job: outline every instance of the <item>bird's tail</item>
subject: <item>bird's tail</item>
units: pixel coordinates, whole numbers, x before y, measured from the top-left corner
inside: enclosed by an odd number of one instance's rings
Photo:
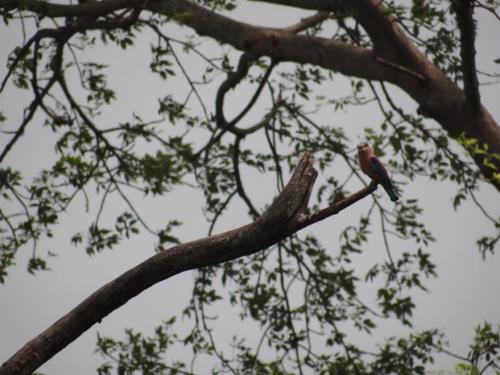
[[[382,186],[389,196],[391,201],[395,202],[395,201],[399,200],[399,198],[394,189],[393,186],[388,186],[385,184],[382,185]]]

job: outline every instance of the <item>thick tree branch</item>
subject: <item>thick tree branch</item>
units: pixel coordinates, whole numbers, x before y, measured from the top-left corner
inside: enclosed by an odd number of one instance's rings
[[[48,3],[43,0],[3,0],[0,6],[0,10],[26,10],[49,17],[82,17],[95,18],[106,15],[120,9],[144,4],[144,1],[136,0],[108,0],[96,2],[87,2],[75,5]]]
[[[467,108],[473,115],[477,115],[480,111],[481,107],[478,78],[477,78],[475,57],[476,53],[475,46],[475,39],[476,33],[473,15],[474,8],[472,0],[456,0],[452,2],[452,8],[455,14],[460,34],[461,59],[465,97],[465,104]]]
[[[161,13],[172,17],[179,22],[194,29],[198,34],[214,38],[220,42],[229,44],[237,49],[251,53],[256,56],[269,56],[275,61],[289,61],[314,64],[349,75],[353,75],[368,79],[394,81],[394,70],[376,62],[372,50],[325,38],[293,34],[279,29],[255,26],[236,21],[184,0],[172,0],[163,2],[158,1],[148,4],[148,9],[154,12]]]
[[[29,342],[0,367],[0,375],[17,375],[30,374],[96,323],[146,289],[159,282],[185,271],[218,264],[261,251],[303,228],[347,208],[376,189],[376,181],[355,194],[316,214],[308,216],[305,212],[317,173],[313,166],[313,158],[306,154],[299,163],[285,188],[267,210],[252,223],[230,231],[173,247],[153,256],[97,290],[71,311]]]
[[[374,51],[329,39],[295,34],[289,32],[285,29],[278,29],[254,26],[233,20],[185,0],[151,0],[143,4],[145,9],[158,13],[162,13],[194,29],[197,33],[211,37],[223,43],[227,43],[240,50],[249,52],[256,56],[268,56],[274,58],[278,61],[289,61],[314,64],[345,74],[373,80],[386,80],[397,84],[395,71],[389,67],[376,61]],[[62,5],[42,2],[35,0],[7,0],[2,8],[9,8],[19,7],[51,17],[89,17],[109,14],[123,8],[139,6],[142,2],[135,0],[107,0],[100,2],[77,5]],[[344,1],[335,1],[331,4],[344,4]]]
[[[398,58],[405,56],[412,58],[407,62],[412,62],[413,54],[417,49],[407,37],[396,21],[397,21],[384,4],[382,0],[310,0],[253,0],[270,3],[290,6],[304,9],[334,12],[347,12],[348,16],[357,20],[363,27],[370,37],[376,48],[379,54],[383,54],[387,57]]]

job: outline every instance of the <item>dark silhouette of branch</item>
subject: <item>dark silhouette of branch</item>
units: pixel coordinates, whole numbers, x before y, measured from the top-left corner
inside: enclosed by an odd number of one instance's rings
[[[475,0],[474,3],[477,7],[484,9],[489,12],[499,21],[500,21],[500,16],[496,11],[495,7],[487,5],[477,0]]]
[[[33,88],[35,92],[35,98],[30,105],[26,114],[21,124],[10,141],[9,141],[0,155],[0,164],[15,144],[24,133],[27,126],[34,116],[37,110],[42,104],[44,98],[57,80],[58,72],[61,68],[62,60],[63,42],[57,48],[52,63],[54,73],[43,89],[39,93],[39,88],[34,83]],[[32,40],[34,44],[38,43],[40,39],[47,35],[44,33],[37,33],[38,37]],[[25,45],[32,45],[31,40]],[[36,80],[36,73],[33,73],[35,77]],[[10,72],[13,68],[11,67]],[[8,74],[6,78],[8,78]]]
[[[206,152],[206,157],[208,157],[208,151],[225,133],[229,131],[239,136],[245,135],[236,127],[237,124],[251,108],[259,96],[272,71],[273,64],[270,65],[260,83],[255,93],[247,105],[238,116],[230,122],[227,121],[224,114],[224,101],[226,93],[235,87],[245,78],[248,72],[250,65],[258,59],[250,53],[243,53],[240,57],[236,71],[228,73],[226,80],[220,85],[216,95],[215,104],[215,119],[219,132],[214,131],[206,145],[195,154],[195,158]]]
[[[299,219],[300,227],[303,228],[310,225],[323,220],[331,216],[336,214],[375,191],[377,188],[378,180],[374,179],[366,187],[334,204],[315,213],[309,215],[303,216]]]
[[[220,86],[217,92],[215,101],[216,119],[217,127],[224,130],[230,126],[230,125],[225,118],[223,110],[224,104],[224,98],[228,91],[234,88],[245,78],[247,74],[251,64],[257,60],[256,56],[250,53],[243,53],[240,57],[237,68],[234,72],[229,73],[226,79]],[[232,125],[236,125],[235,124],[234,120]]]
[[[251,214],[254,219],[260,216],[258,211],[253,204],[246,193],[242,183],[241,178],[239,167],[240,144],[241,138],[237,136],[234,144],[233,159],[233,167],[234,175],[236,183],[237,191],[238,195],[242,198],[248,207]]]
[[[465,105],[472,115],[479,114],[481,107],[481,103],[479,90],[479,86],[476,69],[475,54],[476,56],[475,43],[476,29],[473,17],[473,13],[474,9],[472,0],[454,0],[452,3],[452,10],[454,11],[460,33],[461,60],[463,79],[465,98]]]

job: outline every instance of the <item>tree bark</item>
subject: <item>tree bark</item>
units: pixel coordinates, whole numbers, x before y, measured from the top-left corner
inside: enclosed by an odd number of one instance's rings
[[[306,154],[300,161],[287,185],[268,209],[253,223],[216,235],[176,246],[155,255],[120,276],[99,289],[47,329],[27,343],[0,367],[0,375],[29,375],[96,323],[146,289],[159,282],[185,271],[218,264],[255,253],[272,245],[303,228],[337,213],[373,192],[378,187],[375,179],[367,186],[356,193],[337,203],[318,212],[308,215],[306,211],[308,202],[317,173],[313,166],[313,158]]]

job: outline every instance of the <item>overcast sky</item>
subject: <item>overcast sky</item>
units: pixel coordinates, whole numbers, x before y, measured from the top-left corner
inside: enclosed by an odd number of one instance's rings
[[[500,299],[498,295],[500,260],[498,256],[482,261],[474,243],[485,231],[485,226],[491,227],[476,207],[467,202],[456,212],[451,205],[451,184],[420,180],[403,188],[405,196],[418,198],[425,209],[423,218],[438,240],[431,248],[439,277],[426,283],[430,292],[417,294],[416,329],[438,328],[445,329],[454,351],[466,355],[466,345],[470,342],[473,326],[486,320],[500,324]],[[11,269],[5,285],[0,285],[0,362],[6,359],[24,344],[67,312],[96,289],[153,254],[153,238],[144,236],[124,242],[114,250],[91,257],[70,245],[68,240],[75,231],[87,227],[89,219],[80,200],[62,220],[52,241],[40,244],[40,250],[54,249],[59,256],[50,260],[51,271],[30,275],[25,271],[25,265],[31,254],[31,249],[23,249],[16,259],[19,267]],[[39,370],[52,375],[71,373],[76,375],[93,373],[102,360],[94,355],[96,332],[121,338],[125,327],[143,331],[148,335],[164,319],[180,313],[190,297],[193,274],[184,273],[157,285],[143,293],[93,327]],[[110,74],[112,86],[119,92],[117,105],[100,119],[101,123],[116,123],[130,118],[132,109],[146,119],[155,119],[157,97],[178,90],[185,90],[185,84],[179,79],[166,84],[148,74],[149,43],[145,41],[126,53],[114,48],[99,49],[89,52],[113,64]],[[154,200],[140,201],[140,208],[152,223],[162,223],[177,217],[185,224],[175,233],[185,242],[205,235],[207,228],[200,208],[203,201],[201,192],[184,189]],[[21,141],[15,146],[6,163],[31,175],[53,159],[53,134],[34,122]],[[252,23],[273,26],[285,26],[296,22],[304,13],[258,3],[241,2],[241,6],[234,16]],[[500,23],[489,15],[481,14],[477,47],[479,68],[484,71],[492,71],[492,59],[499,58],[498,41]],[[307,229],[318,235],[324,243],[337,242],[339,230],[356,221],[372,203],[367,198],[339,215]],[[327,118],[321,118],[320,122],[332,121],[337,124],[379,124],[380,115],[374,106]],[[275,193],[275,184],[267,176],[244,177],[251,197],[262,207]],[[7,123],[8,129],[14,129],[27,97],[13,89],[0,97],[0,108],[12,122]],[[0,76],[4,77],[6,56],[21,40],[20,27],[13,23],[10,28],[0,27],[1,42],[0,47]],[[482,101],[496,120],[500,119],[500,85],[489,85],[482,88]],[[247,222],[246,210],[242,204],[234,204],[217,230],[222,231]],[[477,196],[495,218],[500,215],[500,200],[493,188],[485,185]],[[371,252],[356,257],[355,264],[361,268],[384,256],[381,242],[370,244]],[[251,91],[246,87],[230,98],[229,107],[241,108]],[[251,326],[244,327],[234,318],[224,317],[223,322],[229,339],[231,332],[228,326],[251,333]],[[441,356],[435,369],[450,369],[456,361]],[[411,110],[416,106],[398,90],[398,101]],[[263,103],[250,117],[250,121],[259,121],[266,107]],[[401,333],[389,323],[381,338]],[[324,90],[341,90],[345,84],[340,78],[337,84]],[[111,215],[121,207],[119,201],[111,201]],[[9,138],[2,134],[0,141],[1,148]],[[196,63],[188,61],[192,69],[196,69]],[[257,142],[245,146],[259,147]],[[205,92],[207,99],[214,93]],[[337,91],[332,91],[333,96],[340,96]]]

